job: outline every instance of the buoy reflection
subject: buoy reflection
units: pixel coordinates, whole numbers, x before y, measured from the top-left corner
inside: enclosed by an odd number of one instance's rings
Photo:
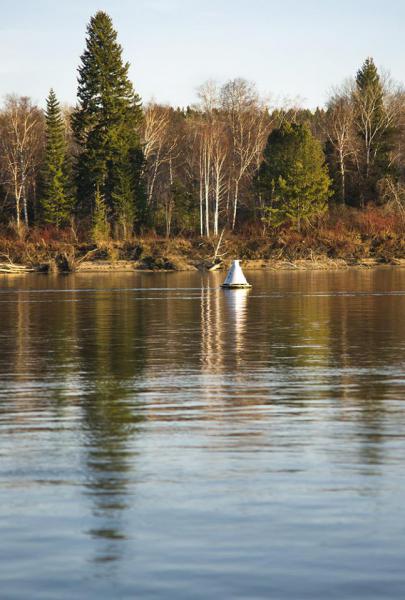
[[[226,362],[228,370],[233,358],[236,367],[243,358],[244,337],[246,329],[247,311],[249,289],[242,289],[226,290],[203,288],[201,299],[201,359],[204,370],[216,373],[225,371],[225,354],[227,358]]]
[[[227,308],[227,327],[230,335],[233,333],[235,349],[236,349],[236,360],[238,364],[244,345],[244,336],[247,318],[247,308],[248,298],[250,291],[249,289],[236,289],[232,290],[223,290],[223,294]]]

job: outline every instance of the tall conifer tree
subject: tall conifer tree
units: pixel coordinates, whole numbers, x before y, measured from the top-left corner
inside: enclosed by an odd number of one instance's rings
[[[90,21],[87,30],[86,48],[81,58],[82,63],[79,69],[78,106],[73,117],[73,130],[80,149],[77,166],[77,179],[79,206],[83,214],[93,213],[96,190],[100,194],[108,209],[110,221],[116,226],[121,225],[121,233],[125,233],[132,225],[134,218],[143,156],[137,130],[142,118],[140,99],[135,92],[128,77],[129,63],[124,63],[122,57],[122,48],[117,41],[117,33],[114,29],[111,18],[105,12],[98,12]]]
[[[59,103],[52,88],[47,99],[46,117],[46,137],[45,160],[42,175],[42,197],[41,201],[42,217],[44,222],[55,225],[58,227],[68,223],[71,216],[72,203],[69,191],[69,184],[67,172],[67,152],[65,134],[65,126]]]

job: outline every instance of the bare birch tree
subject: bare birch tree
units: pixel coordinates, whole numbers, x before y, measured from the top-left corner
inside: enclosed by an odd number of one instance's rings
[[[153,103],[147,106],[145,110],[144,120],[143,139],[144,155],[146,163],[147,199],[148,208],[152,203],[157,178],[162,165],[168,161],[172,150],[177,140],[168,141],[168,135],[170,124],[170,108]]]
[[[34,187],[36,171],[40,161],[43,144],[43,116],[40,110],[31,103],[30,99],[26,97],[8,96],[0,116],[0,126],[1,130],[0,147],[3,181],[5,188],[14,201],[17,231],[21,234],[21,220],[28,227],[28,196],[30,187]]]
[[[219,219],[229,180],[227,176],[227,169],[229,161],[229,137],[226,125],[226,119],[221,107],[220,90],[214,81],[208,81],[199,88],[198,93],[200,101],[196,123],[196,134],[198,142],[197,147],[199,158],[200,204],[200,217],[201,221],[200,232],[208,237],[213,233],[214,237],[219,235]]]
[[[255,86],[243,79],[234,79],[225,84],[221,91],[222,109],[226,115],[230,136],[231,154],[230,178],[232,189],[232,208],[230,216],[231,229],[235,228],[240,198],[240,191],[241,183],[246,179],[251,181],[253,174],[258,163],[258,157],[263,152],[269,131],[269,121],[268,112],[264,104],[260,102]]]
[[[170,236],[174,204],[172,192],[175,176],[176,162],[181,152],[181,143],[183,135],[178,123],[174,123],[174,112],[171,107],[163,106],[154,103],[147,106],[145,111],[143,135],[144,151],[146,166],[145,170],[147,193],[147,209],[152,209],[156,212],[160,210],[164,213],[166,237]]]
[[[212,169],[213,189],[214,203],[213,230],[214,236],[218,236],[219,232],[219,218],[224,199],[228,191],[229,178],[227,172],[229,164],[229,139],[227,133],[226,126],[220,115],[216,115],[211,125],[212,129]]]
[[[354,124],[362,148],[358,164],[360,177],[362,182],[361,191],[361,205],[363,206],[370,192],[376,193],[375,187],[377,182],[388,174],[393,158],[391,153],[392,135],[395,130],[400,111],[400,105],[398,101],[398,96],[392,88],[392,84],[386,75],[382,77],[379,75],[372,59],[368,58],[358,72],[352,94],[354,113]]]
[[[350,95],[350,91],[344,89],[340,92],[336,92],[329,102],[328,105],[323,128],[327,139],[331,145],[336,154],[340,179],[340,194],[341,202],[345,205],[346,199],[346,179],[347,163],[350,157],[353,157],[355,153],[354,126],[354,110]]]

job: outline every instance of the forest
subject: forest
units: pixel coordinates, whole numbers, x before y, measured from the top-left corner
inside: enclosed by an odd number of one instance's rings
[[[238,77],[221,84],[208,80],[198,88],[198,102],[182,109],[153,102],[143,104],[132,82],[111,18],[102,11],[91,17],[78,71],[77,104],[73,107],[62,105],[51,88],[43,110],[28,97],[6,96],[0,111],[0,252],[10,260],[31,261],[41,247],[41,256],[62,247],[82,252],[103,247],[122,255],[140,248],[140,240],[160,240],[167,245],[170,240],[182,240],[191,247],[213,244],[222,236],[234,244],[241,257],[313,256],[313,252],[331,257],[375,256],[386,261],[404,256],[405,194],[405,89],[377,68],[371,56],[331,92],[327,106],[311,111],[289,101],[274,107],[269,99],[260,96],[254,83]]]

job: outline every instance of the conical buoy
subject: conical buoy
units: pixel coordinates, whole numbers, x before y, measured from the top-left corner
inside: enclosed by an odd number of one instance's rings
[[[251,286],[247,281],[241,268],[238,260],[234,260],[228,272],[225,280],[221,287],[230,289],[235,288],[250,288]]]

